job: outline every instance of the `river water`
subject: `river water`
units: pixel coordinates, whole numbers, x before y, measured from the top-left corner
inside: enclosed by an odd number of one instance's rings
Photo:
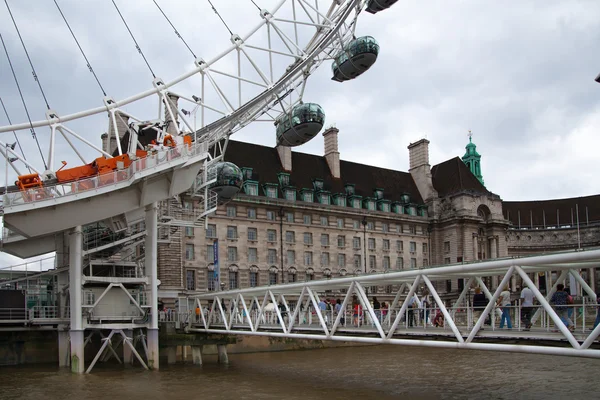
[[[78,376],[54,366],[16,367],[0,367],[0,400],[128,399],[132,400],[175,399],[437,399],[585,399],[600,398],[600,384],[598,378],[600,360],[551,356],[393,346],[368,346],[270,353],[230,354],[230,365],[218,365],[215,357],[205,356],[203,366],[195,367],[190,364],[165,365],[159,372],[147,372],[137,368],[123,368],[117,365],[100,365],[89,375]]]

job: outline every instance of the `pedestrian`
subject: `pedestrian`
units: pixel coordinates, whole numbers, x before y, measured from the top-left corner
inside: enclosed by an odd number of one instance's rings
[[[561,320],[567,327],[570,331],[574,331],[574,326],[568,314],[568,304],[572,303],[572,299],[569,301],[570,295],[563,289],[565,289],[563,284],[557,284],[557,291],[553,294],[551,298],[551,302],[554,306],[555,310],[557,314]],[[556,324],[554,325],[558,328]]]
[[[534,292],[528,287],[526,285],[521,292],[520,298],[522,299],[521,308],[521,321],[525,326],[524,330],[529,331],[531,327],[531,320],[533,309]]]
[[[504,289],[501,293],[496,305],[501,307],[502,311],[502,316],[499,328],[503,329],[505,321],[508,329],[512,329],[512,325],[510,313],[511,299],[510,289],[507,284]]]

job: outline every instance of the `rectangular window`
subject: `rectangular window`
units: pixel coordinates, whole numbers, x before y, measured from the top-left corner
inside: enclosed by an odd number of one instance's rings
[[[206,231],[206,237],[209,238],[216,238],[217,236],[216,225],[214,224],[208,224]]]
[[[403,250],[403,241],[399,240],[397,240],[396,243],[396,247],[398,252],[402,252]]]
[[[423,265],[424,267],[428,267],[429,265],[428,259],[423,259]]]
[[[321,245],[324,246],[329,246],[329,235],[327,234],[321,234]]]
[[[399,257],[398,256],[396,263],[396,268],[399,269],[403,269],[404,267],[404,262],[403,258]]]
[[[270,229],[268,230],[267,231],[267,241],[270,242],[275,242],[277,241],[276,230]]]
[[[311,266],[313,263],[313,253],[311,252],[305,252],[304,255],[304,265],[309,266]]]
[[[238,238],[237,233],[237,227],[235,226],[227,226],[227,239],[233,240]]]
[[[286,215],[286,221],[290,223],[294,223],[295,221],[294,217],[294,213],[292,212],[287,212]]]
[[[360,199],[354,199],[353,198],[352,203],[353,208],[357,208],[357,209],[361,208],[361,203]]]
[[[248,208],[247,211],[247,215],[248,219],[256,219],[256,209],[254,208]]]
[[[313,193],[310,191],[304,191],[302,195],[303,199],[303,201],[308,202],[313,202]]]
[[[288,283],[293,283],[297,281],[297,274],[294,272],[289,271],[288,274]]]
[[[360,229],[360,221],[356,220],[353,220],[353,229]]]
[[[248,248],[248,262],[253,263],[258,262],[257,252],[257,248]]]
[[[415,233],[416,235],[416,227],[414,225],[410,225],[409,228],[409,233],[414,235]]]
[[[337,239],[337,246],[341,248],[344,248],[345,246],[345,236],[339,235]]]
[[[257,228],[248,228],[247,233],[248,242],[249,241],[256,241],[257,239]]]
[[[312,221],[311,215],[304,215],[303,218],[303,223],[306,225],[311,225]]]
[[[275,212],[271,210],[267,210],[266,212],[266,216],[267,220],[272,220],[272,221],[276,220],[276,214]]]
[[[445,241],[444,244],[444,251],[445,253],[449,253],[450,251],[450,243],[449,241]]]
[[[196,278],[195,271],[193,270],[186,270],[186,289],[189,290],[195,290],[196,288]]]
[[[236,271],[229,271],[229,287],[230,289],[234,289],[238,288],[238,272]]]
[[[390,257],[388,256],[384,256],[383,259],[383,269],[385,270],[389,270],[390,268]]]
[[[368,222],[367,225],[367,230],[375,230],[375,226],[374,222]]]
[[[285,238],[286,236],[286,242],[289,243],[295,243],[295,232],[291,231],[286,231]]]
[[[328,217],[326,216],[321,216],[320,219],[320,224],[323,226],[328,226],[329,222],[328,221]]]
[[[376,256],[372,255],[370,255],[369,258],[369,266],[372,270],[376,269]]]
[[[411,269],[416,269],[417,267],[417,262],[416,258],[411,258],[410,261],[410,265]]]
[[[214,263],[214,247],[211,245],[207,245],[206,248],[206,261],[209,263]]]
[[[337,258],[338,262],[338,267],[342,268],[346,266],[346,259],[345,254],[338,254]]]
[[[287,189],[286,192],[285,197],[286,195],[286,200],[295,201],[296,199],[296,191],[292,189]]]
[[[345,225],[344,220],[343,218],[338,218],[337,221],[337,227],[340,228],[344,228]]]
[[[237,215],[237,211],[236,206],[227,206],[227,217],[236,217]]]
[[[329,253],[322,253],[321,256],[321,265],[325,267],[329,266],[329,262],[330,258],[329,257]]]
[[[328,194],[323,193],[321,194],[320,195],[320,203],[325,205],[329,205],[330,203],[330,195]]]
[[[390,243],[389,239],[384,239],[383,242],[383,250],[385,251],[389,251],[390,249]]]
[[[207,280],[207,287],[208,291],[215,291],[216,285],[217,287],[217,282],[216,275],[215,271],[208,271]]]
[[[450,257],[446,257],[445,259],[444,257],[444,264],[451,264],[451,259]]]
[[[194,237],[194,227],[185,227],[185,236],[188,237]]]
[[[354,265],[355,269],[359,269],[361,266],[361,255],[359,255],[355,254],[353,258],[354,262]]]
[[[411,241],[409,244],[410,246],[410,251],[411,253],[415,253],[416,251],[416,242]]]
[[[295,264],[295,251],[293,250],[287,250],[286,255],[287,261],[287,265],[291,265],[290,266]]]
[[[361,247],[361,241],[360,237],[353,237],[353,249],[360,249]]]
[[[428,248],[427,243],[423,243],[422,246],[422,251],[424,255],[426,255],[428,251]]]
[[[256,196],[258,195],[258,185],[255,183],[251,183],[249,182],[244,184],[244,188],[245,192],[247,195]]]
[[[268,253],[267,258],[268,256],[267,262],[270,264],[275,264],[277,261],[277,251],[274,249],[268,249]]]
[[[308,245],[312,245],[313,244],[313,240],[312,233],[305,232],[304,235],[304,244]]]
[[[275,272],[270,272],[269,275],[269,285],[273,285],[277,284],[278,278],[278,274]]]
[[[386,233],[389,232],[389,224],[385,223],[382,223],[382,231]]]
[[[369,238],[368,241],[368,249],[371,250],[375,250],[376,248],[376,242],[375,238]]]
[[[251,270],[249,277],[250,287],[257,287],[258,285],[258,272],[252,271]]]
[[[194,260],[195,256],[194,251],[194,246],[195,245],[187,243],[185,247],[185,256],[188,261]]]
[[[277,198],[277,188],[272,186],[268,186],[266,189],[266,193],[267,197],[272,198]]]
[[[228,257],[228,261],[232,261],[233,262],[238,260],[237,251],[237,247],[228,247],[228,253],[227,251]]]

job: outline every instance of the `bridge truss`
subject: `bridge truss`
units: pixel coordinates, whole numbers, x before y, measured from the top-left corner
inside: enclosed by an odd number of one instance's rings
[[[596,295],[581,275],[582,269],[595,268],[600,260],[600,249],[519,258],[503,259],[482,262],[332,279],[219,292],[192,297],[194,304],[204,310],[195,321],[188,324],[187,331],[237,335],[249,335],[318,340],[498,351],[600,358],[600,348],[591,348],[600,333],[600,324],[592,329],[590,323],[583,322],[577,333],[571,332],[562,321],[549,301],[557,288],[569,275],[573,277],[584,295],[592,299],[592,310],[596,310]],[[532,290],[539,305],[532,318],[533,328],[521,331],[518,319],[520,308],[515,306],[514,311],[517,320],[512,330],[495,330],[495,319],[491,318],[492,330],[482,329],[488,315],[498,311],[496,303],[503,289],[514,276],[520,276],[524,285]],[[419,311],[410,308],[408,300],[426,287],[433,300],[429,309],[432,319],[437,310],[444,316],[444,327],[433,327],[426,319],[412,325],[410,319]],[[378,286],[395,287],[393,303],[384,312],[374,309],[368,294],[369,288]],[[443,301],[437,288],[440,282],[458,278],[466,281],[463,291],[453,303]],[[471,291],[476,285],[482,289],[489,301],[479,318],[474,318],[468,299]],[[551,271],[558,272],[558,277],[546,294],[542,294],[530,276]],[[331,307],[324,311],[320,310],[319,301],[324,298],[342,299],[341,312],[337,313]],[[486,284],[491,276],[501,281],[493,291]],[[352,303],[359,304],[363,311],[353,311]]]

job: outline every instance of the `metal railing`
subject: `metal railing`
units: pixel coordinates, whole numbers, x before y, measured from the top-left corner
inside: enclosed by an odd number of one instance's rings
[[[191,147],[186,144],[165,150],[150,153],[145,157],[133,161],[129,167],[108,173],[66,183],[59,183],[38,188],[29,189],[24,191],[15,191],[4,194],[3,200],[5,208],[18,205],[38,202],[54,198],[70,196],[92,191],[119,183],[129,181],[138,173],[148,171],[182,157],[194,156],[207,152],[207,143],[195,143]]]

